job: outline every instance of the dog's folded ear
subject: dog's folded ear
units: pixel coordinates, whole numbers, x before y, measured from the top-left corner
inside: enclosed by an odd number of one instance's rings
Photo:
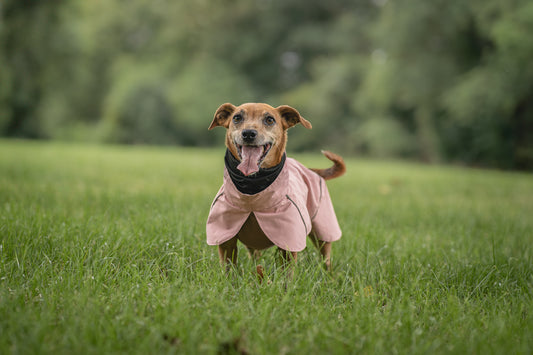
[[[280,115],[283,119],[283,123],[285,130],[299,123],[301,123],[305,128],[309,129],[313,128],[312,127],[311,123],[301,116],[299,112],[295,109],[287,105],[283,105],[276,108]]]
[[[211,124],[208,129],[210,130],[214,128],[214,127],[221,126],[225,128],[229,128],[230,119],[232,114],[236,109],[236,108],[233,104],[229,103],[225,103],[220,106],[215,113],[214,118]]]

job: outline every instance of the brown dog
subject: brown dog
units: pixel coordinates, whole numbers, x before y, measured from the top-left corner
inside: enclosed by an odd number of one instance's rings
[[[209,129],[220,126],[227,129],[225,142],[227,147],[225,162],[224,184],[215,198],[207,222],[207,242],[211,245],[218,245],[220,261],[224,265],[235,264],[237,259],[237,240],[241,241],[254,256],[259,251],[276,245],[285,263],[297,260],[297,252],[305,249],[305,240],[308,235],[319,250],[327,269],[331,270],[331,242],[340,239],[341,233],[324,180],[332,179],[345,173],[345,165],[341,157],[329,152],[322,153],[335,164],[327,169],[308,169],[293,159],[286,157],[287,129],[299,123],[311,130],[311,123],[302,117],[296,109],[285,105],[274,108],[266,104],[258,103],[248,103],[237,107],[227,102],[218,108]]]

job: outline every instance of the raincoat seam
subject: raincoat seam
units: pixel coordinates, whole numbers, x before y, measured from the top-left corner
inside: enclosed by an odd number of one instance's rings
[[[300,209],[297,205],[289,196],[290,195],[286,195],[287,199],[295,206],[300,216],[306,232],[306,236],[309,233],[308,228],[305,222],[305,220]]]
[[[322,187],[322,183],[323,185],[324,180],[320,179],[320,185],[319,183],[320,189],[319,199],[318,202],[317,207],[315,212],[311,218],[311,221],[313,221],[317,215],[319,211],[321,205],[323,194]]]
[[[222,192],[216,196],[211,206],[210,210],[212,210],[214,206],[221,196],[224,195],[224,192]]]

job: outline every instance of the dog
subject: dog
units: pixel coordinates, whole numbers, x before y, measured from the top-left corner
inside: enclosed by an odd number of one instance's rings
[[[248,103],[237,106],[227,102],[217,109],[209,130],[219,126],[226,128],[225,144],[227,148],[225,156],[225,167],[223,184],[212,202],[206,226],[207,244],[217,245],[220,262],[228,268],[237,263],[237,240],[241,241],[247,248],[251,256],[259,256],[261,250],[276,246],[285,265],[296,262],[298,253],[305,248],[307,235],[319,251],[326,269],[331,271],[331,243],[341,238],[341,232],[325,182],[344,174],[346,167],[342,157],[327,151],[321,152],[334,164],[328,169],[308,169],[296,160],[286,157],[287,129],[299,124],[308,129],[312,128],[311,123],[301,116],[297,110],[285,104],[276,108],[264,103]],[[258,267],[258,274],[262,275],[262,268]]]

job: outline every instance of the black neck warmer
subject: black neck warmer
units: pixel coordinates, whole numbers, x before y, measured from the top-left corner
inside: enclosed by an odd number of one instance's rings
[[[250,176],[246,176],[236,168],[240,163],[229,150],[226,150],[225,161],[225,165],[231,178],[231,179],[236,187],[241,193],[251,195],[256,194],[264,190],[274,182],[277,177],[278,177],[284,166],[286,158],[286,154],[283,154],[281,162],[276,166],[266,169],[261,168],[258,172]]]

